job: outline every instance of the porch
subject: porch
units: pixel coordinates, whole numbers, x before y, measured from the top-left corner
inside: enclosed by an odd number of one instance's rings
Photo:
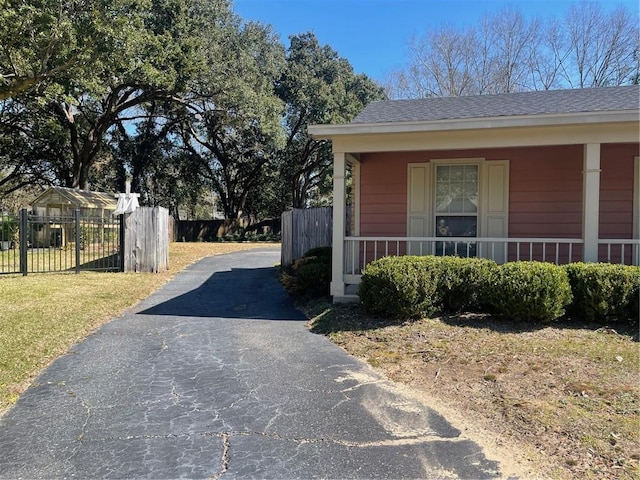
[[[532,260],[562,264],[579,261],[640,264],[640,146],[638,142],[638,86],[560,91],[529,92],[471,97],[459,97],[373,102],[349,124],[309,126],[313,138],[331,140],[333,153],[333,275],[330,289],[335,301],[355,299],[353,286],[359,283],[362,268],[371,261],[386,255],[452,255],[489,258],[497,262]]]

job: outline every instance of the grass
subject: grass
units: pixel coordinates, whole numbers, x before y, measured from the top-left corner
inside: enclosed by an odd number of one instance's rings
[[[28,272],[60,272],[68,270],[75,271],[76,265],[76,258],[74,246],[70,244],[69,248],[42,248],[28,249],[26,259]],[[106,270],[116,270],[117,262],[114,257],[115,251],[107,245],[91,245],[80,251],[80,268],[100,268]],[[4,251],[0,251],[0,273],[6,274],[20,271],[21,256],[18,248]]]
[[[120,314],[154,291],[186,266],[206,256],[259,247],[265,244],[247,243],[172,243],[170,247],[170,270],[159,274],[138,274],[83,272],[78,275],[70,273],[36,274],[26,276],[10,275],[0,276],[0,414],[14,403],[36,375],[53,360],[65,352],[72,345],[83,338],[109,319]]]
[[[383,372],[393,380],[405,383],[459,412],[464,412],[465,420],[474,423],[516,450],[531,452],[545,475],[554,478],[594,478],[625,479],[640,478],[640,352],[637,329],[624,332],[566,320],[548,325],[533,325],[480,315],[446,316],[399,324],[368,315],[359,305],[332,305],[320,300],[301,305],[311,319],[311,328]]]

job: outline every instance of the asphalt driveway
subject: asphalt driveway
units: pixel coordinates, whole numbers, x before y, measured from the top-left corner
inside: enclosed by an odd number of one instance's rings
[[[279,260],[279,250],[271,248],[210,257],[191,266],[123,316],[115,318],[52,364],[25,393],[16,405],[0,419],[0,478],[475,478],[498,477],[499,464],[486,458],[481,448],[463,436],[445,418],[323,338],[308,331],[302,314],[294,308],[278,282],[274,266]]]

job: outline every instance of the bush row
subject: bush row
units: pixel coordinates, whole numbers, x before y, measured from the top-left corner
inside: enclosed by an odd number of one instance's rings
[[[512,262],[501,265],[487,259],[425,256],[406,256],[402,257],[386,257],[370,263],[364,270],[358,293],[364,306],[371,312],[398,319],[429,316],[438,311],[490,311],[514,319],[540,321],[550,321],[568,313],[573,316],[599,322],[628,321],[637,322],[640,278],[640,267],[605,264],[590,264],[578,263],[562,266],[539,262]]]
[[[213,241],[224,242],[281,242],[281,234],[265,233],[258,234],[250,232],[244,234],[237,233],[231,234],[227,234],[223,236],[217,238]]]

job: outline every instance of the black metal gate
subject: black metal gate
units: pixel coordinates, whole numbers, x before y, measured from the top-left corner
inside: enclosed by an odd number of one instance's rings
[[[107,271],[122,271],[121,250],[122,216],[110,217],[91,217],[81,216],[81,211],[76,209],[73,216],[38,216],[28,214],[27,210],[21,210],[19,215],[0,215],[0,274],[20,274],[54,272]]]

